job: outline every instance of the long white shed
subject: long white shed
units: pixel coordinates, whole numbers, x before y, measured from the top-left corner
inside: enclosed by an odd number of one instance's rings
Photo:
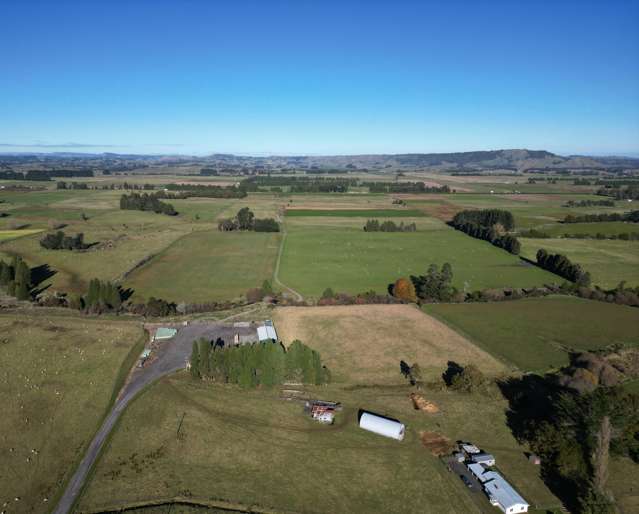
[[[359,425],[362,429],[387,437],[402,441],[405,434],[405,425],[399,422],[367,412],[363,412],[359,420]]]

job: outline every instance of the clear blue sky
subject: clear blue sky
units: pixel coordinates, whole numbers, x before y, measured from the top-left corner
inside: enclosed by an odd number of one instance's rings
[[[113,151],[137,153],[234,153],[331,154],[459,151],[504,148],[546,149],[560,153],[639,154],[639,1],[467,1],[267,1],[63,1],[5,0],[0,11],[0,151]]]

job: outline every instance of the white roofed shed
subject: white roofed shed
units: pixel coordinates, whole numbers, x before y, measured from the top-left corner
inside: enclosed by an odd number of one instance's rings
[[[523,513],[528,511],[529,505],[514,489],[499,473],[493,472],[489,472],[484,475],[489,475],[490,479],[483,483],[485,491],[489,498],[491,504],[496,506],[502,510],[505,514],[514,514]]]
[[[359,425],[362,429],[387,437],[402,441],[405,434],[405,425],[397,421],[393,420],[367,412],[363,412],[359,420]]]

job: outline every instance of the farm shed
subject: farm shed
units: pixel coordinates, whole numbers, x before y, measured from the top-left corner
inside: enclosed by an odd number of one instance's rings
[[[402,441],[405,434],[405,426],[400,422],[370,413],[364,411],[359,420],[359,425],[362,429],[387,437]]]
[[[277,334],[273,325],[272,321],[267,320],[260,326],[258,326],[257,331],[258,338],[259,342],[271,340],[277,341]]]
[[[484,484],[484,489],[489,498],[491,504],[498,507],[506,514],[512,514],[526,512],[528,511],[529,505],[514,489],[501,475],[495,472],[489,472],[484,475],[491,477]]]
[[[481,450],[476,446],[472,444],[468,443],[462,443],[461,446],[462,451],[468,456],[481,453]]]
[[[153,338],[153,341],[156,341],[169,339],[175,336],[178,330],[171,328],[161,327],[157,329]]]
[[[472,454],[470,458],[473,463],[486,465],[487,466],[495,466],[495,458],[493,455],[481,452],[480,453]]]
[[[471,463],[467,467],[475,477],[482,483],[488,480],[489,476],[485,468],[481,464]]]

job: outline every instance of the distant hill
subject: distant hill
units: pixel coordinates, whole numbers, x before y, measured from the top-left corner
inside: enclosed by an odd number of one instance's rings
[[[37,163],[43,166],[84,166],[117,170],[130,170],[137,168],[170,166],[177,167],[198,166],[219,168],[278,169],[336,170],[375,170],[379,172],[403,170],[428,170],[448,172],[510,171],[514,172],[563,170],[584,171],[620,171],[630,169],[639,169],[639,158],[619,157],[598,157],[578,155],[562,156],[543,150],[513,149],[443,153],[379,154],[319,156],[306,155],[292,156],[255,156],[215,153],[207,156],[169,155],[145,155],[108,153],[98,154],[65,152],[61,153],[10,153],[0,154],[0,165],[7,167],[18,165],[26,166]]]

